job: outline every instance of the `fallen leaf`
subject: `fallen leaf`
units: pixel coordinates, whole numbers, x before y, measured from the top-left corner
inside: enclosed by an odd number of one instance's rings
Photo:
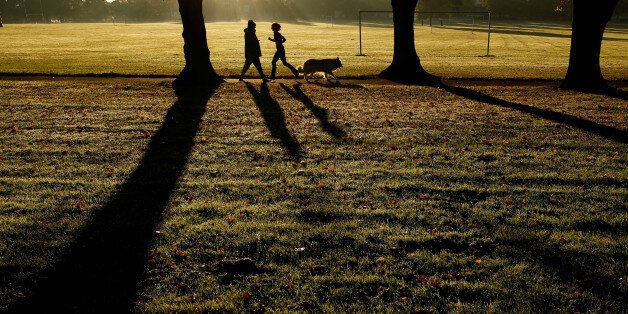
[[[174,258],[179,260],[187,258],[189,255],[190,254],[186,251],[182,249],[177,248],[175,251],[174,256]]]
[[[83,200],[79,200],[78,202],[77,200],[76,206],[77,210],[81,213],[82,213],[86,212],[86,202]]]

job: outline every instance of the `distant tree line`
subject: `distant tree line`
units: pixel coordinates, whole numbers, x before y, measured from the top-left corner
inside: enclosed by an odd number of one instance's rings
[[[179,20],[177,0],[115,0],[111,2],[104,0],[0,0],[0,15],[5,22],[110,22],[114,21],[139,22],[153,22]],[[204,0],[205,21],[233,21],[247,19],[297,21],[295,20],[323,21],[334,19],[338,21],[349,21],[357,19],[357,10],[390,10],[390,0]],[[560,0],[420,0],[416,10],[423,11],[481,11],[490,10],[496,19],[523,20],[568,20],[571,15],[571,6],[561,11],[559,5]],[[616,16],[628,15],[628,5],[624,0],[618,6],[615,12]]]

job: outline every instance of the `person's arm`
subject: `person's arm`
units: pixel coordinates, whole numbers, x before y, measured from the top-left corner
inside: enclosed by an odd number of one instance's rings
[[[282,35],[280,35],[281,37],[281,42],[284,43],[288,40]]]
[[[274,42],[276,42],[276,40],[270,37],[268,37],[268,40]]]

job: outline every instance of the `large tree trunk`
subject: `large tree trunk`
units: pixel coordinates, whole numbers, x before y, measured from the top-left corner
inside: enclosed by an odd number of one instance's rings
[[[602,75],[600,65],[600,55],[602,42],[605,29],[607,24],[610,20],[619,0],[601,0],[597,1],[587,0],[573,0],[573,14],[571,46],[569,67],[564,81],[562,86],[566,88],[585,89],[595,89],[608,88],[607,84]]]
[[[207,44],[206,31],[203,13],[203,0],[178,0],[179,8],[183,26],[184,52],[186,64],[184,68],[177,79],[177,83],[190,84],[199,84],[213,82],[220,80],[211,63],[210,58],[210,52]]]
[[[418,0],[392,0],[391,3],[393,10],[394,32],[394,53],[393,60],[390,66],[381,73],[380,77],[396,81],[403,81],[407,82],[425,79],[426,73],[421,65],[419,57],[416,51],[415,43],[414,22],[415,12]]]

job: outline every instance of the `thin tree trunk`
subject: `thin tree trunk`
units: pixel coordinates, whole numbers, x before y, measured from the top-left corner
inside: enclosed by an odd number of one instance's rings
[[[424,79],[426,75],[426,71],[422,67],[419,57],[416,51],[415,43],[414,22],[415,12],[418,0],[391,0],[391,4],[393,9],[394,33],[394,51],[393,60],[390,66],[381,73],[380,77],[387,79],[398,81],[415,81]]]
[[[220,80],[211,63],[210,58],[210,52],[207,44],[206,31],[203,13],[203,0],[178,0],[179,10],[183,25],[183,31],[182,35],[184,42],[185,67],[180,74],[177,80],[178,83],[191,84],[214,82]]]
[[[585,0],[573,0],[573,15],[570,59],[567,73],[562,85],[564,88],[587,89],[596,89],[607,88],[608,86],[601,72],[600,63],[600,55],[602,42],[605,29],[618,3],[618,0],[601,0],[597,1]]]

